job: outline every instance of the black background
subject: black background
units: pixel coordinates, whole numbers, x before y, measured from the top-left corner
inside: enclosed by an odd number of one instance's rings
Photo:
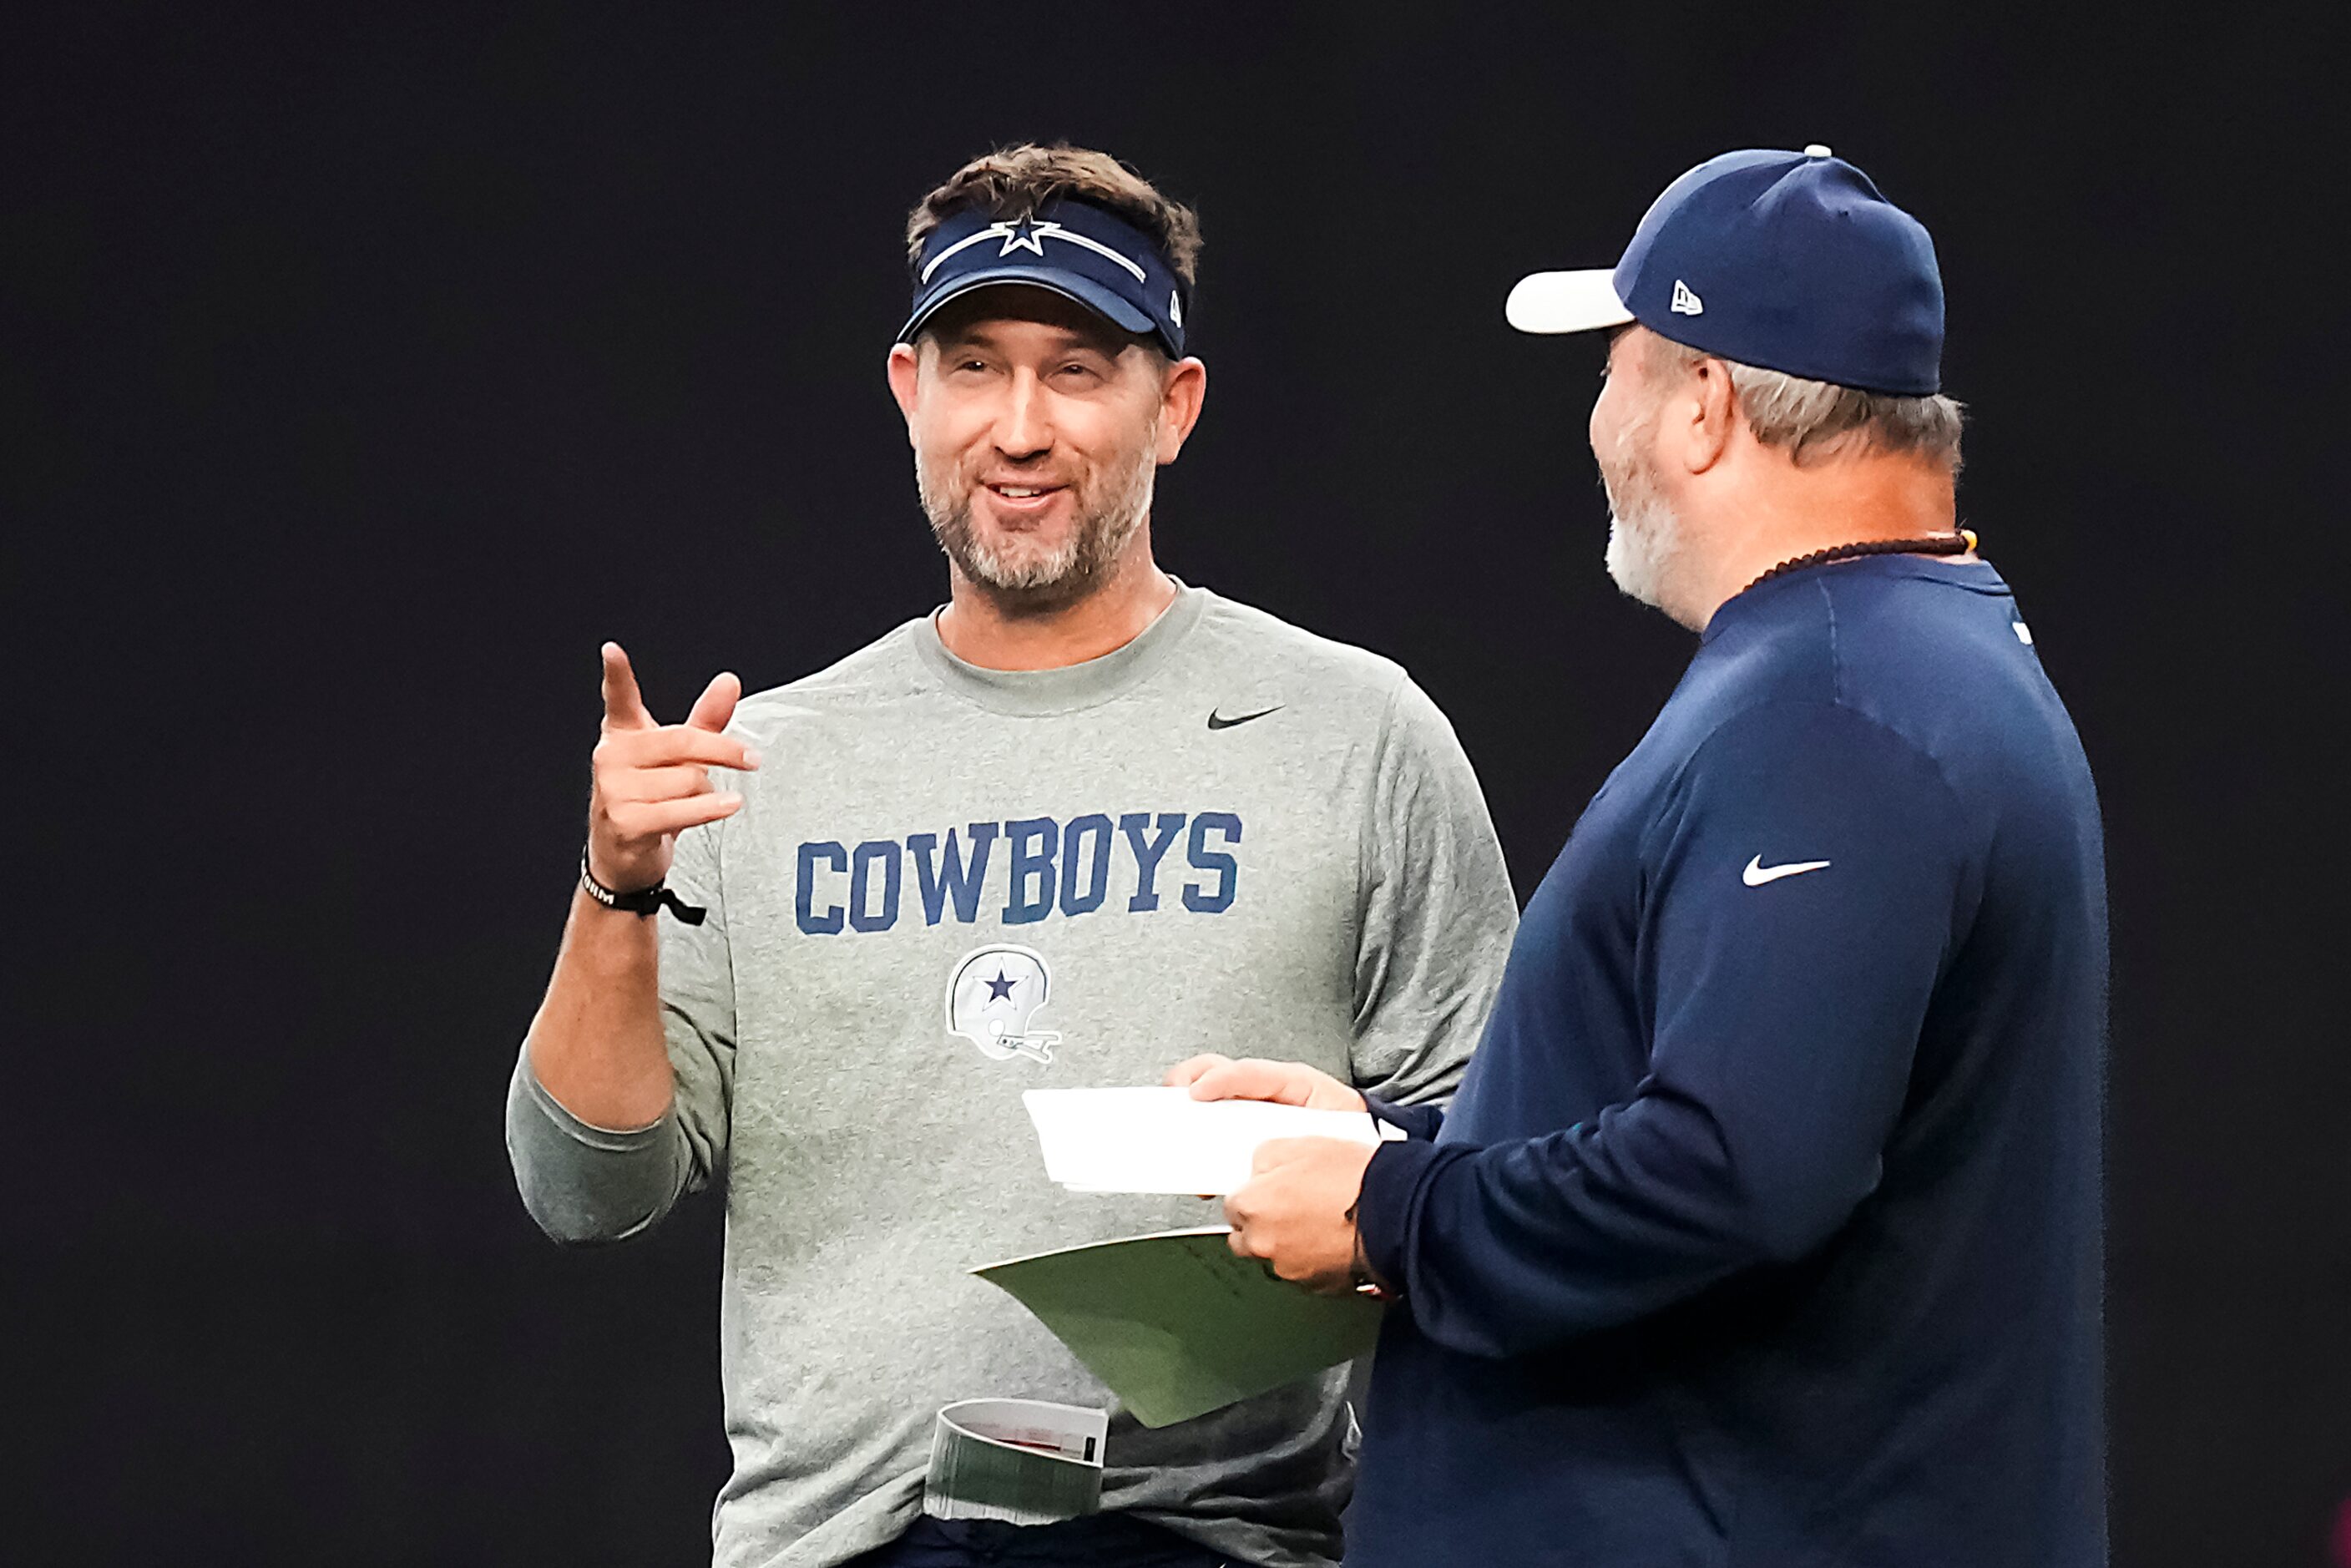
[[[2342,273],[2321,242],[2340,215],[2339,12],[2273,26],[1894,6],[1792,11],[1667,5],[1406,16],[1273,6],[287,9],[62,7],[5,48],[5,494],[14,698],[9,1142],[24,1165],[0,1227],[14,1382],[5,1555],[21,1561],[692,1562],[726,1458],[716,1399],[716,1204],[697,1202],[635,1247],[560,1253],[521,1214],[499,1138],[504,1083],[554,948],[580,837],[601,638],[623,640],[667,717],[721,666],[761,688],[823,665],[944,594],[880,369],[904,304],[903,211],[963,159],[1000,141],[1062,136],[1113,149],[1202,211],[1208,243],[1195,317],[1212,396],[1156,512],[1162,560],[1182,576],[1401,659],[1450,713],[1483,778],[1522,894],[1674,682],[1690,641],[1609,587],[1585,421],[1598,347],[1510,333],[1499,302],[1523,270],[1607,263],[1667,179],[1727,147],[1831,142],[1934,229],[1950,298],[1947,385],[1974,410],[1961,508],[2018,592],[2096,767],[2108,815],[2115,932],[2109,1281],[2115,1552],[2121,1564],[2316,1563],[2351,1479],[2351,1312],[2340,809]]]

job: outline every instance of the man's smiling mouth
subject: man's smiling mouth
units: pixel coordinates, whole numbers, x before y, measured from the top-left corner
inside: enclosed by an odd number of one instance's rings
[[[1056,503],[1056,499],[1068,486],[1061,485],[1036,484],[985,483],[982,487],[989,494],[999,512],[1008,518],[1016,518],[1029,514],[1042,515]]]

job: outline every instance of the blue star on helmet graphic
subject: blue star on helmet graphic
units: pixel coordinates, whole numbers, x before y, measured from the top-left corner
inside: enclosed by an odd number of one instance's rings
[[[1003,968],[999,967],[998,974],[995,978],[985,982],[990,993],[989,1002],[998,999],[1008,999],[1017,982],[1008,978]]]

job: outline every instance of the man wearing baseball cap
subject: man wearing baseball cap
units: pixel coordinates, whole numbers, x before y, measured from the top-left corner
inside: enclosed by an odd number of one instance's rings
[[[1691,665],[1646,737],[1606,781],[1525,913],[1493,1018],[1451,1111],[1384,1112],[1417,1135],[1374,1153],[1317,1139],[1262,1150],[1257,1180],[1229,1199],[1236,1249],[1318,1286],[1370,1285],[1396,1298],[1377,1354],[1348,1562],[1372,1568],[1444,1563],[2083,1568],[2104,1561],[2100,1136],[2106,948],[2101,829],[2087,762],[2006,584],[1954,520],[1959,409],[1940,394],[1941,286],[1928,234],[1852,165],[1821,148],[1719,156],[1678,179],[1648,212],[1614,271],[1536,274],[1511,292],[1508,319],[1529,332],[1616,329],[1589,430],[1613,512],[1606,566],[1622,588],[1700,633]],[[1353,1105],[1358,1093],[1294,1064],[1187,1062],[1193,1092]]]
[[[1149,1082],[1175,1051],[1274,1039],[1372,1093],[1416,1103],[1449,1096],[1494,996],[1517,910],[1483,797],[1448,724],[1402,669],[1168,576],[1153,555],[1155,479],[1195,428],[1207,378],[1191,340],[1198,226],[1192,212],[1101,152],[1027,144],[974,160],[916,205],[907,229],[913,300],[886,361],[925,513],[947,559],[950,598],[828,669],[747,698],[722,674],[680,725],[656,724],[618,646],[604,649],[604,716],[582,868],[555,974],[512,1081],[507,1124],[517,1181],[532,1215],[559,1240],[621,1240],[655,1226],[684,1194],[724,1182],[727,1219],[720,1355],[733,1469],[714,1510],[715,1560],[731,1566],[1333,1568],[1348,1473],[1343,1375],[1300,1383],[1190,1421],[1147,1430],[1037,1320],[970,1268],[1038,1251],[1198,1223],[1197,1198],[1067,1194],[1045,1176],[1022,1092]],[[1039,1456],[1040,1412],[1057,1405],[1071,1452]]]

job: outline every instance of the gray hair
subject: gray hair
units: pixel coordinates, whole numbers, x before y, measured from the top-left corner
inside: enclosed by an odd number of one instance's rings
[[[1955,476],[1961,466],[1960,440],[1964,413],[1962,404],[1944,395],[1911,396],[1874,392],[1728,361],[1652,333],[1658,368],[1687,372],[1709,357],[1725,365],[1742,415],[1760,443],[1786,449],[1797,465],[1850,452],[1910,455],[1946,465]]]

